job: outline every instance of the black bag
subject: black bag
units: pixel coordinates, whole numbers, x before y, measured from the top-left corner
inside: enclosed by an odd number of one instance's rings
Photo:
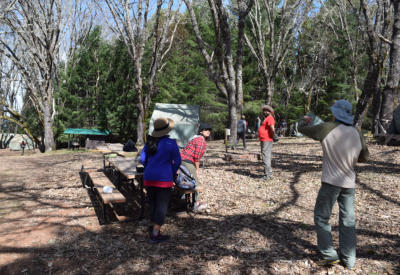
[[[135,146],[135,144],[130,138],[127,143],[123,146],[123,151],[128,152],[137,152],[138,150]]]
[[[187,190],[191,190],[196,188],[196,181],[195,179],[187,168],[183,165],[181,165],[178,170],[179,172],[175,178],[174,181],[176,186],[179,188]]]
[[[278,142],[279,140],[279,138],[275,133],[273,137],[273,142]]]

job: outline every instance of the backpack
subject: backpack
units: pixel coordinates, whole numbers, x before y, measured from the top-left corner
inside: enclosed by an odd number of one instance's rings
[[[245,132],[246,126],[246,121],[244,120],[239,120],[237,124],[237,133],[241,133]]]
[[[196,187],[196,181],[195,179],[187,168],[183,165],[181,165],[178,170],[179,172],[175,178],[174,181],[176,186],[179,188],[187,190],[195,189]]]
[[[130,138],[127,143],[123,146],[123,151],[128,152],[137,152],[138,150],[135,146],[135,144]]]

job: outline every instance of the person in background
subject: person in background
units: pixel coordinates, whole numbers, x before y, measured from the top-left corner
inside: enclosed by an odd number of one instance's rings
[[[242,115],[240,120],[237,123],[237,139],[234,146],[233,145],[233,149],[236,149],[236,147],[240,139],[244,140],[243,141],[243,145],[245,150],[246,150],[246,143],[245,138],[247,130],[247,123],[244,115]]]
[[[274,111],[272,107],[268,105],[262,105],[262,111],[264,116],[264,120],[261,125],[258,131],[259,139],[261,146],[261,152],[263,161],[264,169],[264,173],[263,180],[270,180],[274,177],[272,175],[271,158],[272,150],[273,138],[275,134],[275,120],[273,116]]]
[[[169,240],[170,236],[160,234],[161,227],[164,223],[173,184],[173,180],[181,164],[181,158],[178,145],[175,140],[171,139],[167,134],[174,128],[174,120],[162,117],[154,120],[154,129],[150,137],[149,136],[140,156],[141,163],[144,165],[144,185],[146,189],[150,205],[150,219],[152,224],[148,229],[149,231],[150,243],[158,243]]]
[[[24,155],[24,151],[26,144],[24,140],[22,140],[21,144],[20,142],[21,151],[21,155]]]
[[[258,131],[261,125],[261,120],[259,116],[257,116],[256,121],[256,127],[255,131],[258,137]]]
[[[196,135],[190,140],[186,146],[181,152],[182,163],[190,172],[195,178],[198,187],[200,186],[199,175],[199,171],[200,161],[204,154],[206,150],[206,140],[210,135],[210,131],[212,130],[211,126],[207,123],[200,123],[198,131],[198,135]],[[200,197],[198,191],[195,194],[196,203],[195,207],[196,211],[199,210],[203,210],[207,208],[207,204],[203,202],[200,202]]]
[[[285,136],[286,134],[287,128],[287,124],[285,120],[286,119],[282,119],[281,123],[280,123],[281,125],[279,133],[278,137],[279,136]]]
[[[335,102],[330,109],[332,113],[334,121],[311,126],[312,121],[312,117],[306,115],[299,123],[299,131],[303,134],[311,138],[321,142],[323,151],[322,178],[322,183],[316,201],[314,211],[314,220],[316,227],[318,248],[323,258],[319,261],[317,265],[330,266],[340,261],[346,268],[350,269],[355,265],[356,255],[356,241],[354,207],[355,189],[355,183],[356,175],[354,169],[357,161],[362,162],[367,160],[369,154],[362,135],[358,129],[353,126],[352,106],[350,102],[342,99]],[[334,248],[332,240],[331,228],[329,221],[333,206],[337,200],[339,207],[339,255]]]

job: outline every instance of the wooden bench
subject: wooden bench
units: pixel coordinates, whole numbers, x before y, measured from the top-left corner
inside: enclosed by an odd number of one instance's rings
[[[105,174],[104,174],[103,170],[86,169],[84,167],[81,172],[83,175],[83,185],[86,189],[90,189],[97,195],[96,197],[99,201],[102,206],[103,219],[105,223],[109,222],[106,212],[107,206],[111,207],[112,210],[114,210],[113,204],[120,203],[126,203],[127,201],[126,197],[119,192]],[[112,193],[103,193],[103,188],[108,186],[108,187],[112,188]]]

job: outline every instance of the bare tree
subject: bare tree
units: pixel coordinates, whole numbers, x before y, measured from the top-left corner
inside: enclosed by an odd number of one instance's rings
[[[60,60],[60,42],[74,36],[74,30],[67,28],[69,22],[75,20],[73,11],[81,1],[43,0],[17,0],[12,7],[10,6],[9,12],[0,19],[0,23],[3,27],[5,35],[0,38],[0,53],[4,54],[17,68],[23,80],[26,93],[25,99],[28,99],[36,111],[39,124],[39,135],[33,138],[38,145],[41,151],[49,151],[55,149],[55,144],[53,130],[53,125],[55,113],[54,90],[57,82],[58,68]],[[8,119],[19,125],[28,133],[30,128],[25,121],[23,115],[12,109],[3,102],[2,102],[9,114]]]
[[[307,15],[311,2],[306,0],[283,1],[267,0],[255,0],[254,9],[249,13],[250,23],[250,37],[245,36],[248,45],[252,53],[257,60],[265,84],[266,94],[265,102],[270,105],[274,93],[276,77],[281,66],[301,26],[303,18]]]
[[[190,0],[184,0],[190,16],[197,43],[209,69],[209,77],[215,84],[218,90],[227,97],[229,112],[231,136],[230,134],[230,141],[232,144],[236,141],[237,119],[237,111],[241,112],[243,102],[242,79],[242,65],[245,19],[253,5],[253,0],[246,1],[242,0],[237,0],[238,22],[238,34],[236,58],[235,63],[233,51],[233,43],[231,37],[231,27],[229,24],[230,19],[228,13],[221,0],[208,0],[209,7],[213,23],[215,38],[216,41],[214,47],[206,44],[200,32],[197,18]],[[211,52],[208,52],[208,48],[211,48]],[[216,58],[214,61],[214,53]]]
[[[137,143],[142,145],[145,140],[145,120],[148,115],[148,109],[152,98],[157,94],[158,90],[156,86],[156,78],[159,71],[162,67],[162,63],[170,49],[173,41],[179,18],[178,14],[182,1],[180,0],[176,11],[173,11],[174,0],[167,0],[168,5],[163,9],[165,1],[157,0],[155,12],[153,15],[150,6],[150,0],[139,0],[135,1],[123,0],[97,0],[99,7],[104,2],[111,14],[113,20],[108,22],[113,31],[122,38],[128,50],[134,69],[134,86],[138,96],[138,108],[139,112],[137,122]],[[143,57],[147,46],[151,47],[151,63],[147,73],[143,74]],[[153,44],[149,46],[149,42]]]
[[[388,41],[390,45],[389,64],[389,69],[386,84],[383,91],[382,96],[382,100],[380,112],[380,123],[383,127],[385,132],[389,127],[389,125],[393,117],[394,104],[397,103],[395,99],[399,92],[398,88],[400,79],[400,0],[391,0],[392,4],[394,8],[394,20],[392,32],[392,37],[391,41]]]
[[[362,93],[357,104],[354,123],[358,128],[361,128],[363,120],[367,112],[371,97],[373,97],[373,113],[374,119],[373,132],[377,133],[380,109],[380,95],[381,97],[380,83],[385,62],[387,57],[388,47],[385,41],[390,34],[390,5],[389,0],[377,0],[376,5],[372,9],[370,6],[365,0],[360,0],[360,10],[363,12],[359,21],[364,23],[361,26],[365,31],[367,38],[367,42],[366,46],[369,60],[368,72],[363,85]]]
[[[327,29],[339,39],[339,31],[347,44],[344,46],[350,50],[351,67],[350,67],[353,84],[353,96],[355,101],[358,101],[360,91],[358,82],[359,64],[360,48],[364,43],[363,36],[361,32],[361,28],[358,27],[359,21],[353,22],[348,19],[353,18],[357,19],[354,15],[357,11],[350,0],[340,0],[334,1],[332,5],[328,7],[325,1],[320,0],[319,3],[325,10],[327,20],[326,21]]]

